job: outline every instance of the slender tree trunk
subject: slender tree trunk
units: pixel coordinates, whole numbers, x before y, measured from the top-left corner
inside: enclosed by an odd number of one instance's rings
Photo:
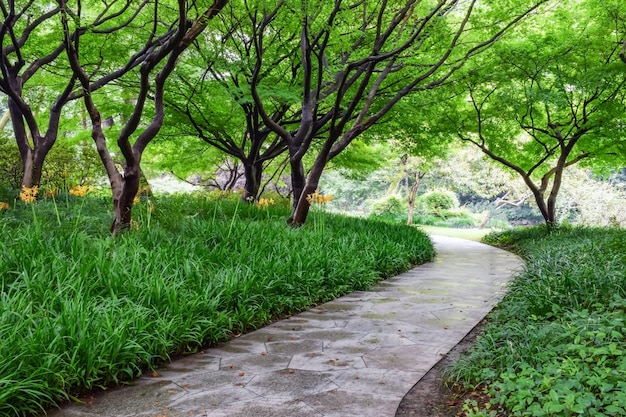
[[[10,111],[5,111],[5,112],[0,120],[0,131],[3,131],[6,126],[11,119],[11,115]]]
[[[544,194],[530,179],[531,178],[524,177],[524,180],[531,191],[538,207],[546,224],[550,225],[550,216],[547,204],[545,199]]]
[[[488,210],[487,214],[479,226],[479,229],[484,229],[491,219],[493,212],[493,210],[489,209],[491,210]]]
[[[548,217],[547,222],[549,227],[556,226],[557,222],[556,216],[557,212],[556,205],[558,195],[562,182],[564,170],[566,166],[568,158],[571,152],[571,150],[577,141],[572,140],[568,145],[564,147],[558,160],[554,172],[554,177],[551,190],[547,202],[547,209]]]
[[[139,189],[140,181],[140,174],[139,163],[137,160],[137,163],[125,168],[121,190],[116,198],[114,195],[114,219],[111,228],[112,234],[117,235],[122,231],[130,228],[132,217],[132,209],[135,197]]]
[[[58,133],[60,117],[60,109],[51,108],[49,114],[49,119],[47,131],[45,136],[40,135],[36,122],[32,121],[29,127],[32,138],[32,148],[29,142],[28,133],[23,112],[19,105],[12,99],[8,99],[8,103],[9,111],[16,141],[20,154],[22,160],[23,174],[21,185],[27,187],[39,186],[41,181],[45,159],[56,140]],[[22,92],[21,88],[16,91]]]
[[[422,179],[425,175],[425,173],[417,171],[415,175],[415,181],[410,187],[408,194],[409,211],[408,214],[407,225],[412,225],[415,207],[416,196]],[[408,175],[407,177],[407,186],[408,184]]]

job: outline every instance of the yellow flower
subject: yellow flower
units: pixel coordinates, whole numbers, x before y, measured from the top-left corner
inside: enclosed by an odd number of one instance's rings
[[[78,186],[72,186],[72,187],[69,191],[70,194],[80,197],[84,197],[87,194],[93,190],[92,187],[86,186],[76,185]]]
[[[10,206],[9,205],[8,203],[4,202],[0,202],[0,210],[8,210]]]
[[[38,193],[38,186],[36,185],[32,187],[28,187],[24,186],[23,185],[22,190],[20,193],[20,199],[24,202],[28,204],[29,204],[35,201]]]
[[[139,203],[140,201],[140,200],[139,196],[135,196],[133,200],[133,205],[135,205]]]
[[[269,199],[265,198],[262,198],[258,200],[256,204],[257,209],[267,209],[269,206],[274,204],[275,203],[274,199],[270,198]]]
[[[308,194],[306,198],[310,205],[317,204],[324,204],[328,202],[333,200],[333,195],[327,195],[325,196],[319,193],[319,189],[318,191],[317,188],[313,194]]]
[[[49,199],[47,198],[52,198],[59,194],[59,189],[55,187],[55,188],[48,189],[44,191],[44,198]]]

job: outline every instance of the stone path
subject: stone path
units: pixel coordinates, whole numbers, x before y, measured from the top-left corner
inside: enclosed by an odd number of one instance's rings
[[[50,417],[245,417],[392,417],[404,395],[487,314],[503,294],[503,288],[522,261],[507,252],[474,242],[451,238],[433,237],[437,250],[436,260],[381,283],[369,292],[356,292],[238,338],[225,344],[176,361],[158,371],[158,376],[143,376],[134,386],[115,389],[98,396],[87,404],[75,404],[50,413]]]

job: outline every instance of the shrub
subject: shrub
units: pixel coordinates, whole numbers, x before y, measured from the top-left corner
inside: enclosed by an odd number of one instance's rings
[[[422,195],[419,199],[420,209],[427,214],[433,214],[444,218],[446,211],[455,209],[459,207],[459,201],[454,193],[446,190],[435,190]]]
[[[399,196],[392,195],[390,196],[386,196],[380,199],[375,201],[372,205],[371,215],[379,217],[388,218],[396,218],[401,217],[406,215],[408,208],[407,203],[402,200]]]

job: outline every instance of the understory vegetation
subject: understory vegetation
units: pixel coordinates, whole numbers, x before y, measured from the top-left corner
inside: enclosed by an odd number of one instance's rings
[[[29,415],[98,387],[125,383],[175,355],[185,354],[266,324],[279,317],[289,315],[349,292],[369,288],[373,283],[431,259],[435,253],[427,236],[415,228],[332,215],[315,206],[310,223],[300,228],[288,228],[284,222],[290,207],[264,199],[255,204],[240,203],[240,195],[224,194],[146,198],[136,204],[132,229],[117,238],[108,235],[110,198],[84,197],[63,194],[27,205],[17,200],[0,211],[0,230],[7,238],[0,242],[0,415]]]
[[[498,416],[502,414],[516,416],[626,416],[626,267],[626,231],[616,228],[590,229],[561,227],[547,234],[545,227],[511,231],[485,236],[485,242],[519,252],[526,260],[526,267],[515,279],[507,296],[490,317],[489,323],[473,348],[447,371],[449,380],[473,389],[479,386],[490,399],[488,405],[469,400],[465,407],[469,416]]]

